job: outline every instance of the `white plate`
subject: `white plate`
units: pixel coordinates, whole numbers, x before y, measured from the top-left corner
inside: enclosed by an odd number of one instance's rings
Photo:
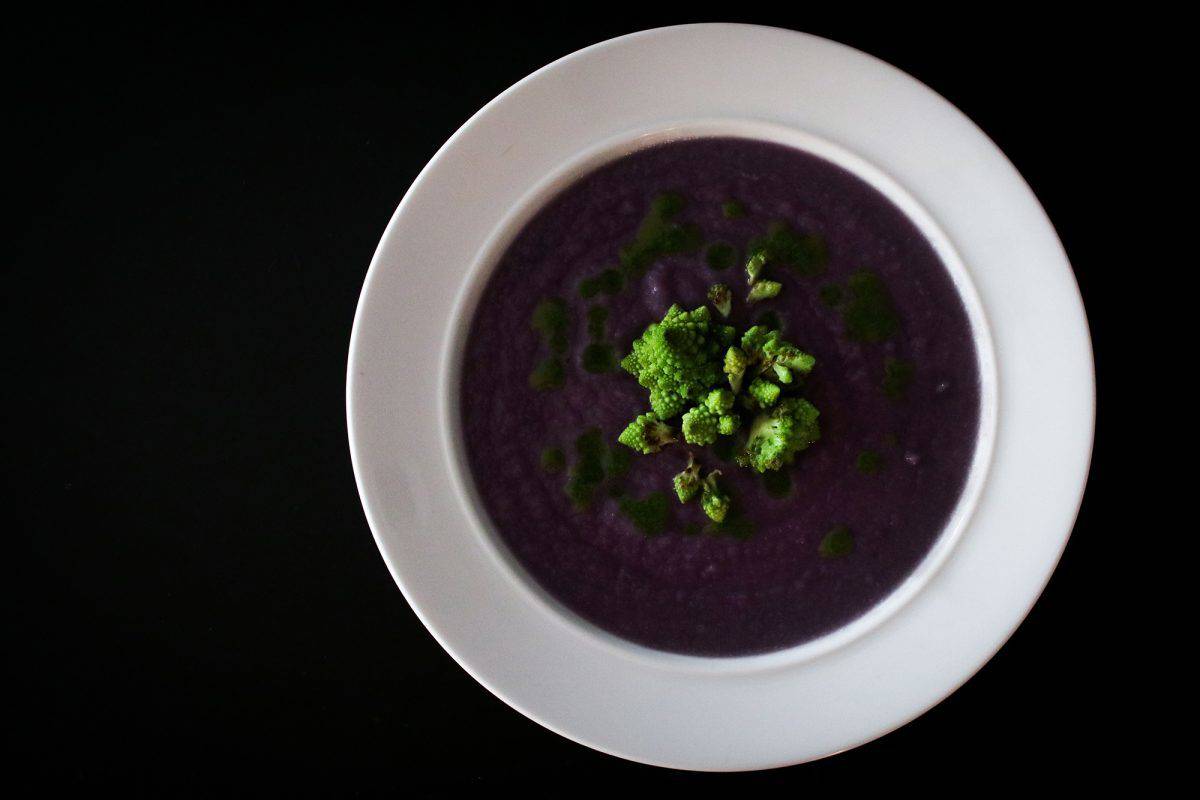
[[[1061,245],[1033,194],[1001,152],[959,111],[913,78],[865,54],[815,36],[768,28],[721,24],[658,29],[608,41],[559,60],[505,91],[457,131],[419,175],[387,227],[367,275],[351,338],[347,393],[350,448],[364,508],[385,561],[414,610],[445,649],[477,680],[516,709],[561,735],[606,752],[647,763],[701,770],[755,769],[803,762],[861,744],[904,724],[945,697],[983,665],[1021,622],[1047,581],[1071,532],[1090,460],[1095,400],[1091,349],[1081,301]],[[486,529],[459,467],[451,392],[457,340],[479,283],[503,243],[543,198],[584,166],[650,141],[701,133],[731,133],[793,142],[840,162],[883,189],[919,223],[950,265],[973,317],[986,385],[980,455],[954,521],[917,573],[863,620],[803,647],[750,658],[706,659],[666,654],[630,645],[581,622],[529,584]]]

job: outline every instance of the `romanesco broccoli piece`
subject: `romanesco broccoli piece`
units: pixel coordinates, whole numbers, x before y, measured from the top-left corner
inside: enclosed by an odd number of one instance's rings
[[[712,412],[719,415],[727,413],[733,407],[735,400],[735,395],[731,390],[722,388],[720,389],[714,389],[707,394],[704,400],[704,405]]]
[[[618,437],[619,442],[643,454],[657,453],[664,445],[677,441],[671,428],[660,420],[658,416],[652,412],[640,415],[631,422]]]
[[[700,465],[696,463],[693,455],[689,453],[688,466],[674,477],[673,482],[676,493],[680,502],[685,503],[689,501],[699,493],[702,485],[700,474]]]
[[[741,425],[741,417],[736,414],[722,414],[718,420],[718,433],[722,435],[731,435],[737,431]]]
[[[749,386],[747,391],[762,408],[768,408],[774,405],[781,393],[781,388],[777,385],[761,378],[756,378]]]
[[[722,491],[717,483],[716,478],[720,475],[720,471],[714,470],[704,480],[701,498],[701,505],[706,515],[716,523],[720,523],[724,521],[729,511],[731,504],[729,496]]]
[[[764,357],[774,365],[779,365],[804,374],[810,373],[815,363],[815,358],[792,345],[779,339],[776,331],[776,335],[765,342],[762,349]]]
[[[765,342],[762,349],[764,370],[768,368],[772,369],[781,383],[788,384],[792,382],[792,375],[793,371],[803,374],[809,374],[815,364],[815,358],[792,345],[779,339],[776,331],[776,335]]]
[[[763,249],[759,249],[752,253],[748,259],[746,265],[747,281],[749,285],[753,286],[766,265],[767,257],[767,252]]]
[[[764,347],[770,339],[778,337],[778,332],[761,325],[757,325],[750,328],[742,335],[741,348],[749,359],[758,360],[762,357]]]
[[[716,308],[723,318],[728,317],[731,311],[732,293],[728,286],[718,283],[710,287],[707,296],[710,303]]]
[[[738,347],[730,347],[726,352],[724,360],[723,371],[728,377],[728,381],[733,392],[736,393],[740,391],[744,374],[749,364],[746,353]]]
[[[709,445],[716,441],[719,424],[719,415],[710,410],[707,405],[702,404],[693,408],[684,414],[682,418],[682,430],[685,441],[691,444],[700,445]]]
[[[779,331],[769,329],[763,326],[754,326],[743,335],[741,346],[748,362],[748,370],[759,373],[773,372],[777,381],[783,384],[790,384],[793,380],[793,370],[802,374],[810,372],[815,364],[814,358],[793,345],[781,339]]]
[[[682,412],[688,401],[697,399],[721,377],[721,352],[729,335],[721,326],[710,326],[710,313],[705,306],[688,312],[674,304],[661,322],[652,324],[633,344],[632,352],[621,362],[621,366],[636,377],[641,385],[650,390],[651,407],[660,420],[666,420]]]
[[[775,281],[765,280],[755,282],[747,296],[747,302],[752,303],[776,297],[781,291],[783,287],[781,283]]]
[[[790,397],[782,400],[773,408],[759,415],[752,423],[745,451],[737,459],[740,465],[749,467],[761,473],[771,470],[777,470],[792,461],[796,452],[803,450],[819,438],[818,411],[810,402],[800,398]]]

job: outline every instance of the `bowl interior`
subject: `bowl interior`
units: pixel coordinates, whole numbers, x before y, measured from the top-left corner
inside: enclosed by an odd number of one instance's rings
[[[991,461],[997,414],[997,380],[992,338],[978,294],[956,249],[928,212],[904,188],[878,168],[844,148],[803,131],[773,123],[741,119],[706,119],[674,122],[626,132],[585,149],[534,185],[489,235],[473,261],[455,301],[444,341],[439,393],[442,442],[459,502],[467,509],[473,532],[500,572],[538,611],[625,656],[669,668],[720,672],[766,669],[813,659],[860,638],[884,622],[914,597],[936,572],[962,536],[979,497]],[[571,183],[602,165],[643,148],[670,141],[705,137],[732,137],[762,140],[803,150],[840,166],[878,190],[907,216],[930,243],[948,271],[969,319],[979,367],[981,408],[973,458],[958,502],[934,545],[909,576],[882,600],[851,622],[820,637],[789,648],[761,654],[738,656],[696,656],[655,650],[618,637],[581,618],[546,592],[524,569],[498,535],[478,498],[463,442],[458,388],[465,338],[477,304],[492,271],[519,232],[543,206]]]

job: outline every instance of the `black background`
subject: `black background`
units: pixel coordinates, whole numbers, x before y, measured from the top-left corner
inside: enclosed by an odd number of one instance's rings
[[[10,460],[17,587],[10,661],[17,669],[18,778],[41,784],[109,782],[174,792],[200,788],[390,792],[414,785],[505,783],[550,789],[580,784],[844,787],[881,777],[921,779],[947,763],[996,779],[1046,768],[1065,775],[1101,760],[1112,740],[1110,703],[1097,703],[1095,684],[1113,671],[1102,624],[1106,575],[1101,534],[1105,441],[1099,438],[1088,495],[1063,562],[1030,617],[998,655],[960,691],[918,720],[867,746],[815,764],[742,776],[702,776],[628,764],[561,739],[506,707],[454,665],[410,611],[376,551],[357,497],[344,431],[344,375],[350,325],[367,265],[388,218],[415,175],[448,136],[485,102],[532,70],[585,45],[634,30],[685,21],[685,16],[479,17],[465,9],[452,24],[372,17],[195,16],[126,21],[72,17],[9,28],[10,125],[23,141],[10,155],[20,209],[5,297],[11,372],[22,386],[10,435],[35,434],[38,444]],[[913,74],[963,109],[1005,150],[1044,203],[1072,259],[1088,309],[1103,388],[1109,239],[1103,225],[1112,180],[1095,169],[1106,143],[1094,139],[1121,106],[1110,29],[996,18],[956,35],[916,18],[807,15],[753,20],[818,33],[869,51]]]

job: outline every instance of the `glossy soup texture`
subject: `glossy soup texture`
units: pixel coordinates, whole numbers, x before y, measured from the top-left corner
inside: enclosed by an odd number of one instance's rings
[[[470,324],[461,374],[461,431],[473,484],[496,534],[526,574],[558,604],[605,631],[651,648],[700,655],[740,655],[766,652],[809,641],[856,619],[896,588],[929,552],[956,506],[973,457],[980,415],[979,366],[968,317],[950,277],[929,242],[897,207],[865,182],[830,162],[793,148],[749,139],[711,138],[670,142],[627,155],[575,180],[526,223],[491,274]],[[734,288],[733,323],[741,330],[758,320],[781,327],[786,338],[817,357],[802,392],[820,409],[821,439],[780,474],[764,477],[732,464],[736,437],[715,448],[691,448],[707,469],[720,469],[736,513],[721,527],[710,526],[696,501],[682,506],[671,491],[671,478],[686,465],[687,447],[677,443],[654,455],[638,455],[616,443],[617,434],[649,403],[637,381],[615,365],[647,324],[659,320],[671,304],[699,307],[715,281]],[[773,230],[804,239],[794,266],[770,265],[765,276],[784,284],[779,297],[747,307],[743,265],[751,242]],[[556,297],[566,305],[567,325],[548,334],[530,325],[539,305]],[[669,220],[656,222],[653,209],[671,208]],[[655,241],[664,224],[673,232]]]

